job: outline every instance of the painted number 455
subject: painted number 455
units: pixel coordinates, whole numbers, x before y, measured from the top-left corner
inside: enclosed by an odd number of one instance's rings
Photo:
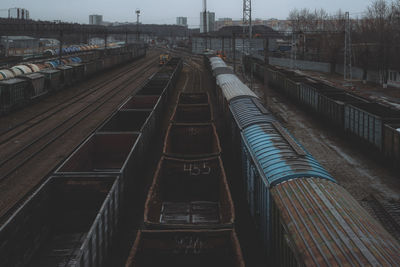
[[[211,173],[211,169],[205,161],[204,163],[200,164],[184,164],[184,170],[185,172],[189,172],[191,176],[208,175]]]

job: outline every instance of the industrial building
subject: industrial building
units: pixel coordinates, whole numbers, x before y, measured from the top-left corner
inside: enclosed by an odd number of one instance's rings
[[[176,23],[177,25],[186,27],[188,26],[187,21],[187,17],[177,17],[176,19]]]
[[[10,8],[8,9],[0,9],[0,18],[5,18],[20,19],[29,20],[30,18],[29,10],[22,8]]]
[[[205,28],[204,23],[204,12],[201,12],[200,15],[200,32],[202,33],[207,32],[211,32],[215,30],[215,13],[213,12],[206,12],[207,24]]]
[[[102,25],[103,21],[103,16],[101,15],[92,14],[94,15],[89,15],[89,24],[94,25]]]

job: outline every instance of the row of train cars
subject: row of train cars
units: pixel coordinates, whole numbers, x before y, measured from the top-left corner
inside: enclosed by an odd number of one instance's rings
[[[303,106],[308,110],[318,116],[337,129],[364,145],[372,151],[378,151],[377,155],[383,155],[385,159],[398,169],[400,165],[400,111],[383,105],[372,100],[360,96],[346,90],[337,88],[328,84],[300,74],[296,72],[272,66],[265,67],[264,63],[258,59],[248,56],[245,61],[245,69],[250,70],[252,64],[255,75],[264,82],[264,78],[270,87],[280,92],[295,102]]]
[[[400,244],[374,219],[359,204],[290,133],[262,103],[260,98],[238,78],[222,59],[211,53],[205,53],[204,60],[215,83],[214,90],[223,124],[220,130],[222,148],[236,172],[241,173],[241,184],[244,189],[252,219],[259,234],[268,261],[270,266],[398,266],[400,262]]]
[[[121,226],[121,219],[127,210],[132,212],[137,202],[137,197],[142,189],[140,187],[155,137],[159,134],[161,122],[168,107],[168,103],[182,68],[182,59],[173,57],[170,61],[138,88],[137,92],[128,99],[67,157],[65,161],[55,168],[48,178],[0,227],[0,265],[9,267],[14,266],[97,266],[113,266],[109,262],[111,252],[118,244],[116,237]]]
[[[208,93],[180,93],[164,140],[163,155],[160,160],[147,196],[144,211],[144,230],[139,231],[125,267],[142,266],[151,267],[166,266],[221,267],[219,266],[244,267],[244,262],[239,242],[234,229],[235,213],[227,178],[221,157],[221,150],[220,142],[214,122],[211,102]]]
[[[28,63],[24,63],[8,68],[0,69],[0,115],[7,113],[17,108],[22,107],[42,97],[68,87],[94,74],[132,60],[137,59],[146,55],[146,47],[141,44],[133,44],[128,46],[118,47],[113,47],[106,50],[104,49],[85,50],[85,52],[61,58],[61,60],[57,59]]]

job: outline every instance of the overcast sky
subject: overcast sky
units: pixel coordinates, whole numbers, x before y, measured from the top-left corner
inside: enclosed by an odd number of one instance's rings
[[[202,0],[130,0],[16,0],[0,0],[0,9],[3,15],[4,10],[13,7],[19,7],[28,9],[32,19],[53,20],[59,20],[71,22],[88,23],[88,16],[91,14],[102,14],[105,21],[117,22],[136,21],[134,10],[138,8],[142,11],[141,22],[145,23],[168,24],[174,24],[177,16],[187,16],[190,27],[198,27],[200,16],[199,14],[202,8]],[[253,18],[274,18],[285,19],[291,9],[306,7],[312,10],[322,8],[332,13],[340,8],[344,11],[349,11],[351,14],[356,15],[365,10],[366,6],[371,3],[371,0],[263,0],[252,0],[253,10]],[[208,0],[208,10],[215,12],[217,18],[226,17],[237,18],[241,18],[242,14],[242,0]]]

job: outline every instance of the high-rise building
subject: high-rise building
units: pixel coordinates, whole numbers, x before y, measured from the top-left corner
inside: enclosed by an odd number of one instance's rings
[[[182,26],[186,27],[188,26],[187,21],[187,17],[177,17],[176,20],[176,24]]]
[[[103,17],[102,15],[98,15],[94,14],[95,15],[89,15],[89,24],[94,25],[102,25],[103,21]]]
[[[18,19],[28,19],[30,18],[29,13],[30,12],[26,9],[20,8],[10,8],[8,11],[8,16],[9,18]]]
[[[215,30],[215,13],[213,12],[207,12],[206,15],[207,25],[207,29],[205,29],[204,22],[204,18],[203,16],[204,12],[201,12],[200,15],[200,32],[202,33],[207,32],[211,32]]]

